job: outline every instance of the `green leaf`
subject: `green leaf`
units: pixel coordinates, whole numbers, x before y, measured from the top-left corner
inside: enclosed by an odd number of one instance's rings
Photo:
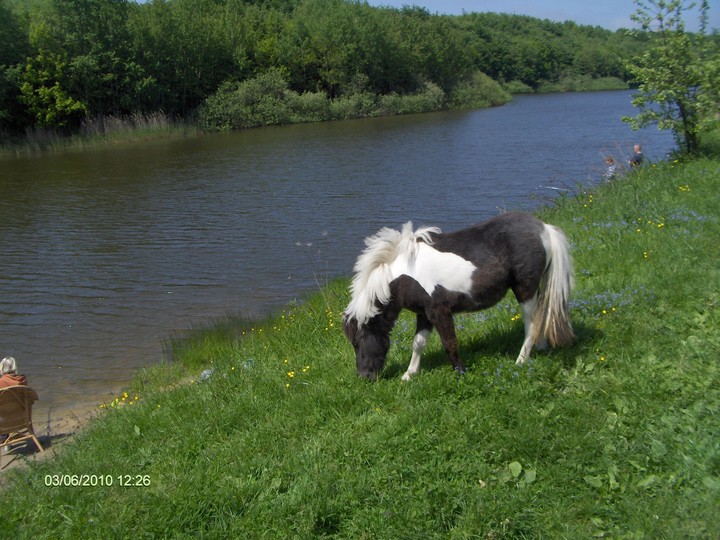
[[[522,471],[522,466],[518,461],[510,463],[508,467],[511,473],[514,478],[518,478]]]
[[[601,477],[597,476],[589,476],[589,475],[584,477],[585,482],[592,486],[593,487],[598,488],[602,487],[603,482]]]
[[[527,484],[529,484],[535,481],[536,479],[536,470],[532,469],[527,469],[529,470],[525,470],[525,474],[523,478],[523,482]]]
[[[141,433],[139,426],[135,425],[134,428],[134,433],[136,437],[139,437]]]

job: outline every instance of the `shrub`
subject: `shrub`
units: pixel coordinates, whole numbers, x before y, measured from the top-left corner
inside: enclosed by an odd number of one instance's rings
[[[330,102],[325,92],[306,92],[302,94],[298,94],[294,92],[288,92],[287,98],[290,115],[290,121],[294,123],[301,123],[323,121],[331,119],[331,111]]]
[[[241,82],[230,82],[222,84],[217,92],[208,98],[201,107],[199,113],[199,120],[201,128],[211,130],[228,130],[289,123],[291,116],[288,104],[288,96],[291,92],[288,88],[287,79],[279,69],[271,69],[266,72],[254,78]]]
[[[489,77],[480,71],[476,71],[471,78],[458,84],[452,92],[451,107],[456,109],[469,108],[480,108],[492,106],[497,106],[506,103],[512,99],[509,93],[501,87],[499,83]]]
[[[360,118],[373,116],[376,108],[376,96],[370,92],[357,92],[332,100],[330,104],[330,112],[332,119],[341,119]]]

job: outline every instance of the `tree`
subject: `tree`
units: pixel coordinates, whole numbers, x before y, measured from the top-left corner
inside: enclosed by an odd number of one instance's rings
[[[26,119],[24,109],[19,100],[20,86],[19,80],[22,72],[23,62],[30,49],[26,34],[23,30],[19,18],[0,0],[0,137],[4,131],[13,132],[21,132],[22,124]]]
[[[704,36],[709,6],[707,0],[703,0],[699,7],[701,32],[694,36],[685,31],[683,13],[696,7],[694,2],[687,4],[682,0],[634,0],[638,7],[632,19],[641,25],[642,29],[653,33],[653,39],[649,48],[644,54],[627,64],[627,68],[639,86],[639,93],[633,96],[632,104],[640,109],[638,116],[622,118],[635,129],[655,124],[661,129],[671,129],[681,150],[691,154],[697,153],[699,146],[698,135],[709,114],[718,107],[718,58],[709,50],[714,45]]]

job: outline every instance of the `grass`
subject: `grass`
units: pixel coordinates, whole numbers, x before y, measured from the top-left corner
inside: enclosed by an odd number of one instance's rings
[[[80,151],[90,148],[136,141],[150,140],[179,137],[196,136],[200,134],[199,128],[188,122],[171,118],[161,112],[148,114],[137,113],[127,116],[111,116],[86,119],[76,133],[70,135],[54,130],[38,129],[28,132],[23,138],[3,140],[0,136],[0,156],[29,156],[42,153]]]
[[[14,538],[485,538],[717,538],[720,531],[720,345],[718,303],[720,299],[718,159],[653,164],[591,191],[582,190],[539,212],[540,217],[562,227],[573,243],[577,285],[571,308],[578,342],[570,348],[540,353],[520,369],[513,364],[523,335],[518,306],[509,297],[493,310],[457,317],[461,353],[470,371],[460,378],[451,371],[436,335],[429,342],[420,376],[406,384],[399,379],[409,360],[414,321],[404,314],[395,330],[384,378],[373,384],[356,379],[351,349],[340,329],[341,312],[348,300],[347,280],[335,280],[313,297],[261,322],[234,320],[198,331],[172,348],[177,361],[140,372],[134,384],[54,459],[14,472],[1,496],[5,534]],[[113,485],[73,486],[74,475],[97,475]]]

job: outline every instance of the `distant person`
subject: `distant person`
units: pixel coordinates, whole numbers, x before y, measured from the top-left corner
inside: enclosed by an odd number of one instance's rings
[[[642,164],[644,157],[640,144],[634,144],[634,155],[629,159],[629,163],[632,167],[636,167]]]
[[[12,357],[4,357],[0,363],[0,388],[4,388],[19,385],[26,385],[27,383],[26,376],[17,374],[17,368],[15,359]]]
[[[607,156],[605,159],[606,167],[606,171],[603,176],[604,179],[608,181],[612,180],[617,174],[617,164],[612,156]]]

